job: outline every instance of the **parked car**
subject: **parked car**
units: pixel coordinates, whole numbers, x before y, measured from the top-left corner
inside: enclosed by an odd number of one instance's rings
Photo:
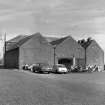
[[[51,73],[52,72],[52,68],[49,64],[45,63],[38,63],[34,65],[33,68],[33,72],[46,73]]]
[[[64,66],[66,65],[61,64],[57,64],[53,66],[53,72],[56,73],[67,73],[68,71],[68,69]]]

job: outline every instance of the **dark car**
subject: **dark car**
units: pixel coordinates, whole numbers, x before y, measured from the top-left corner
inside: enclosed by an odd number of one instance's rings
[[[49,64],[43,63],[38,63],[34,65],[33,68],[33,72],[44,73],[51,73],[52,72],[52,68]]]

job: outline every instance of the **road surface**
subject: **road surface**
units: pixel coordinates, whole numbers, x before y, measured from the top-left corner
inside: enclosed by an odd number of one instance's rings
[[[38,74],[29,72],[25,72],[16,70],[9,70],[1,69],[0,72],[0,105],[105,105],[105,73],[81,73],[59,74]]]

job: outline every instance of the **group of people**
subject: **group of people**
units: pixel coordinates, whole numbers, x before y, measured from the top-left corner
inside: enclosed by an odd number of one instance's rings
[[[87,71],[92,72],[99,72],[100,70],[98,66],[94,65],[88,65],[86,68]]]
[[[98,66],[96,65],[87,65],[86,68],[81,67],[83,66],[78,66],[76,65],[74,66],[75,65],[70,66],[69,71],[70,72],[100,72],[100,70]],[[30,65],[26,64],[23,66],[23,70],[29,70],[30,69],[31,70],[33,66],[34,65],[28,66]]]
[[[86,67],[86,68],[81,67],[83,66],[71,66],[71,67],[70,71],[73,72],[99,72],[100,70],[98,66],[96,65],[89,65],[87,66]]]

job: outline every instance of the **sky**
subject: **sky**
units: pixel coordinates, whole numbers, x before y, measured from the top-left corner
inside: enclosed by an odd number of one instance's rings
[[[70,35],[74,37],[76,40],[84,38],[91,37],[97,41],[104,50],[105,52],[105,44],[104,46],[105,38],[105,0],[0,0],[0,32],[2,37],[6,31],[7,36],[7,40],[21,34],[27,34],[29,35],[38,32],[46,36],[56,36],[58,37]]]

